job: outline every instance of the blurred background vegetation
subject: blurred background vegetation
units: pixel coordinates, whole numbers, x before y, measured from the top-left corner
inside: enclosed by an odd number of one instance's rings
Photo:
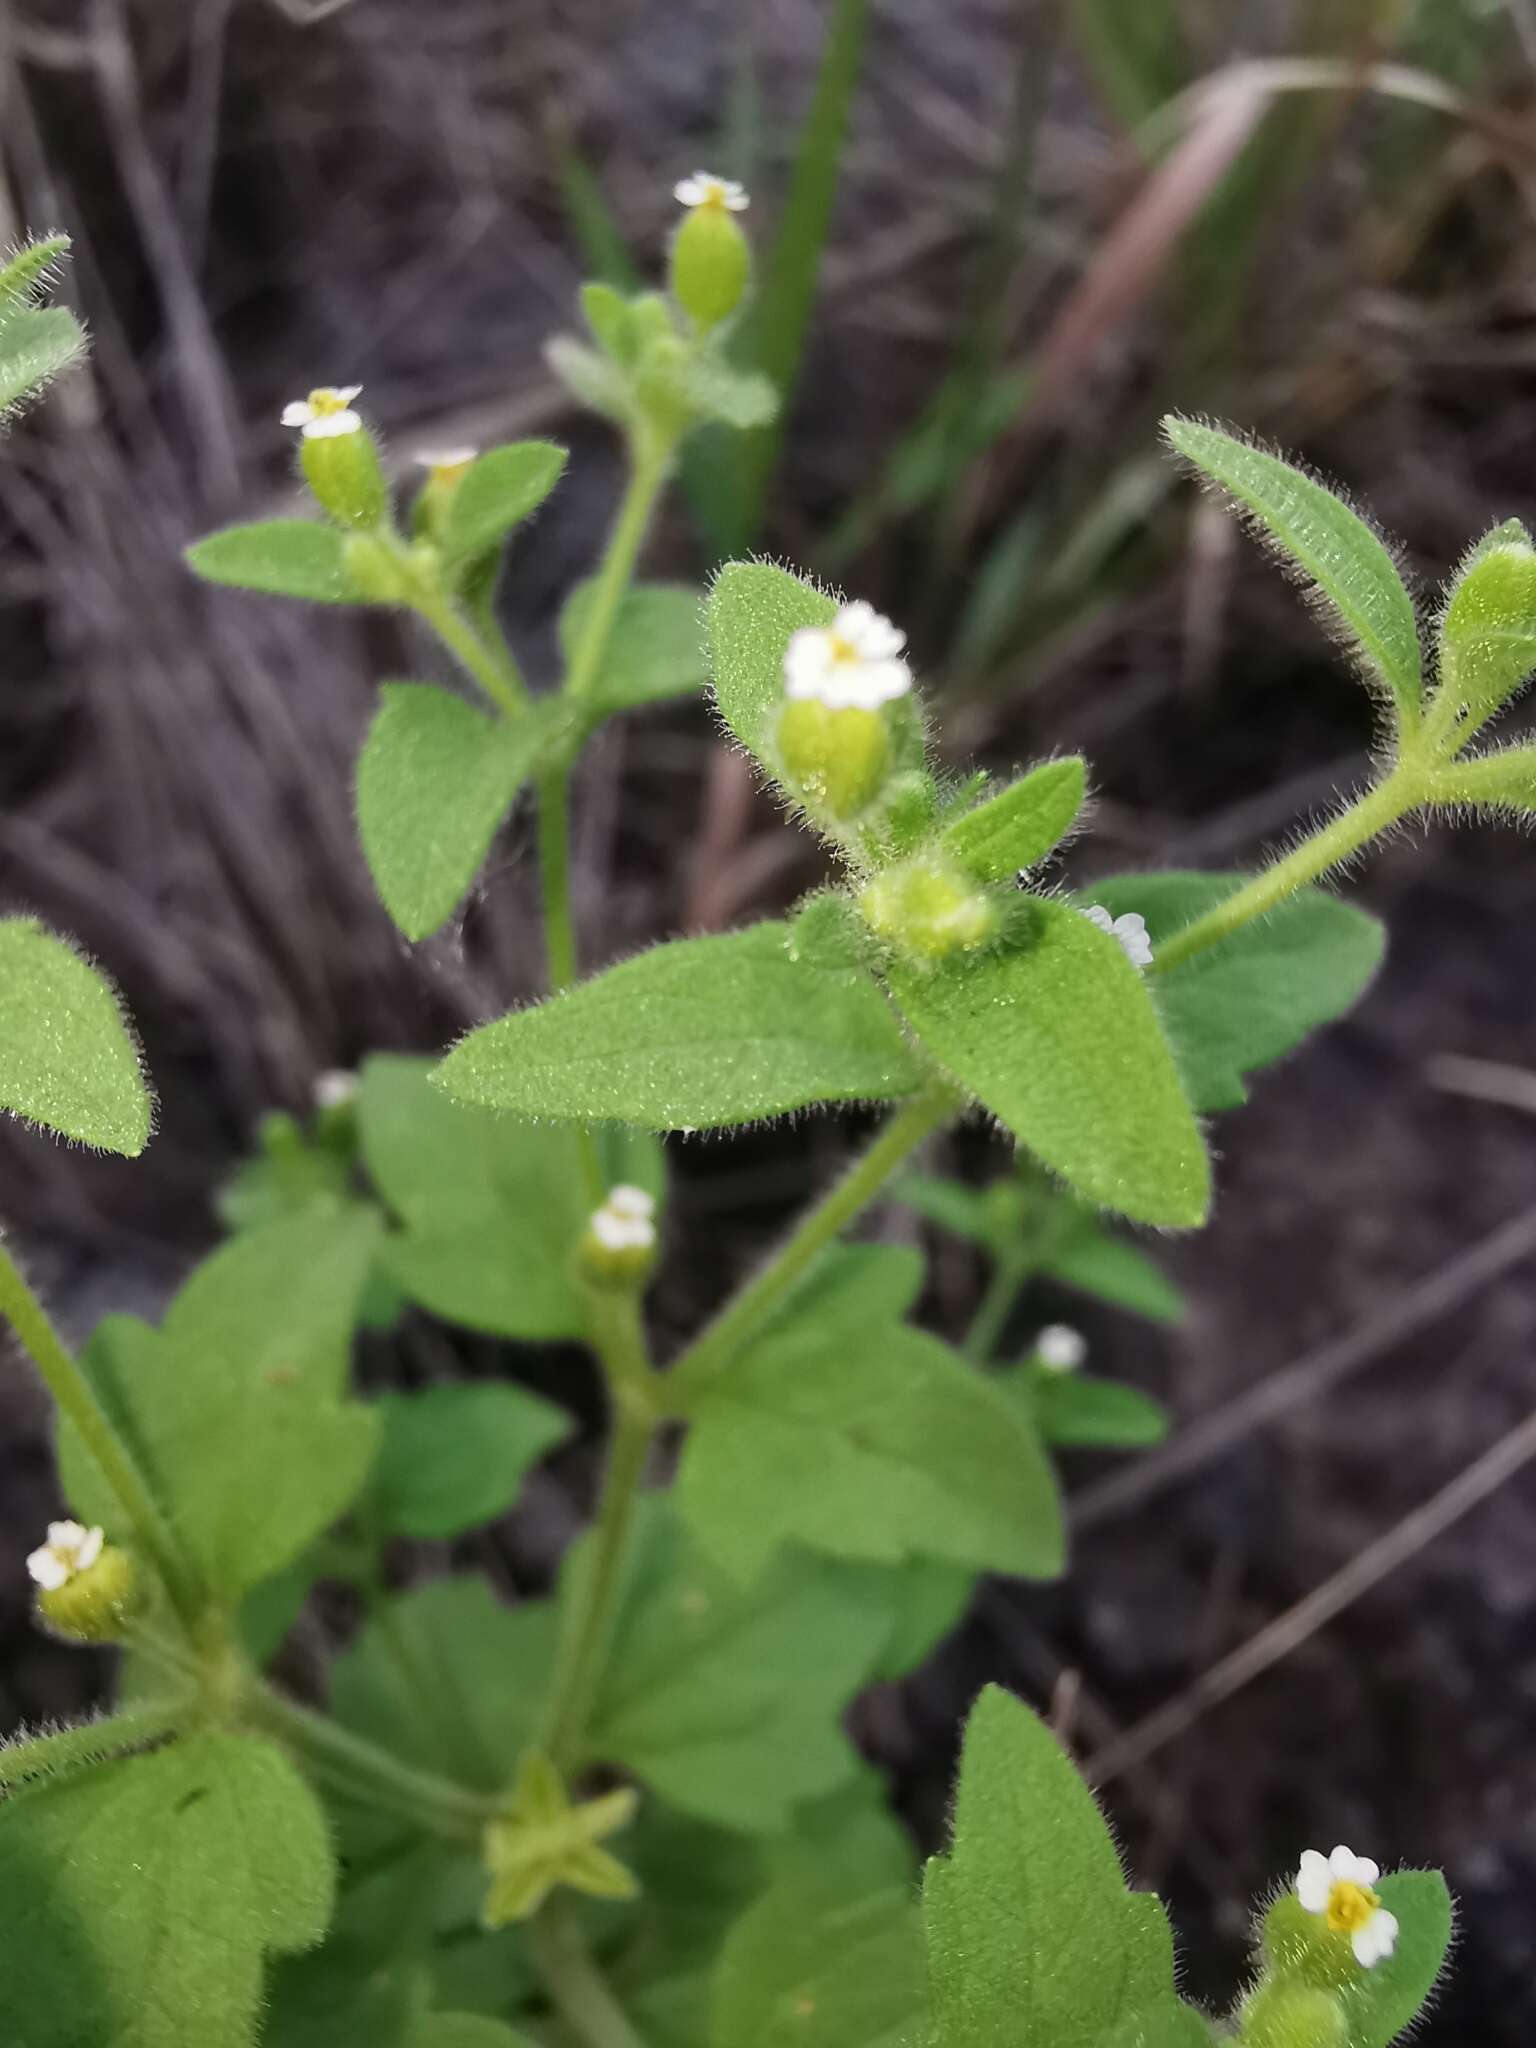
[[[151,1308],[216,1229],[213,1199],[268,1108],[307,1109],[315,1076],[376,1048],[429,1048],[538,985],[540,946],[519,824],[459,930],[410,951],[373,898],[349,819],[350,772],[378,675],[422,673],[436,658],[395,626],[210,593],[179,565],[190,537],[293,495],[282,403],[318,382],[359,380],[402,468],[416,448],[541,432],[573,443],[574,472],[513,557],[503,611],[535,674],[550,665],[555,609],[597,551],[619,467],[606,432],[572,412],[540,356],[584,276],[655,276],[679,177],[699,163],[750,184],[762,291],[740,347],[793,392],[780,431],[698,446],[653,546],[654,568],[701,580],[724,553],[768,550],[871,599],[907,626],[954,755],[1000,768],[1059,747],[1089,754],[1100,802],[1071,876],[1146,864],[1243,865],[1352,779],[1370,746],[1369,714],[1297,600],[1159,454],[1154,422],[1169,406],[1225,418],[1298,450],[1369,503],[1428,589],[1493,518],[1536,513],[1536,3],[1513,0],[564,0],[14,0],[0,17],[0,239],[60,226],[76,240],[67,288],[96,345],[0,463],[0,897],[78,934],[125,987],[162,1097],[159,1140],[135,1166],[83,1158],[10,1126],[0,1133],[0,1205],[77,1335],[107,1307]],[[1101,1777],[1134,1868],[1172,1895],[1196,1991],[1228,1988],[1243,1954],[1245,1900],[1312,1842],[1446,1866],[1464,1908],[1456,1978],[1424,2040],[1528,2043],[1536,1985],[1536,1498],[1527,1482],[1438,1532],[1414,1513],[1536,1401],[1536,1149],[1531,1142],[1531,925],[1536,869],[1518,836],[1448,832],[1387,847],[1358,884],[1393,928],[1390,966],[1358,1015],[1261,1083],[1251,1109],[1217,1127],[1223,1198],[1213,1229],[1167,1250],[1191,1311],[1172,1331],[1094,1313],[1095,1359],[1170,1401],[1193,1448],[1109,1475],[1082,1460],[1078,1558],[1064,1587],[993,1586],[926,1671],[860,1706],[858,1731],[923,1841],[939,1827],[959,1713],[987,1675],[1047,1703]],[[817,880],[816,848],[784,827],[692,706],[610,726],[578,789],[577,912],[588,966],[670,931],[712,929],[782,905]],[[664,1343],[688,1330],[849,1142],[836,1120],[677,1148],[674,1244],[655,1307]],[[30,1633],[20,1570],[0,1579],[0,1720],[78,1708],[102,1672]],[[581,1508],[591,1470],[578,1450],[479,1548],[510,1587],[538,1582]],[[16,1559],[55,1498],[38,1405],[9,1385],[0,1467]],[[370,1355],[379,1377],[500,1369],[505,1359],[413,1324]],[[985,1279],[973,1248],[935,1236],[931,1316],[960,1329]],[[1391,1530],[1394,1551],[1327,1619],[1296,1605]],[[592,1409],[580,1362],[554,1353],[517,1369]],[[948,1163],[980,1175],[1003,1163],[973,1130]],[[1013,1334],[1080,1306],[1041,1287]],[[1173,1700],[1150,1741],[1121,1738]]]

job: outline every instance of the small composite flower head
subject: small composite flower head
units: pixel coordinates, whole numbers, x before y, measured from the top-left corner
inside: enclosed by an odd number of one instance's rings
[[[610,1189],[603,1203],[591,1214],[581,1247],[581,1265],[589,1281],[601,1287],[636,1288],[644,1282],[654,1265],[657,1240],[654,1199],[644,1189],[623,1183]]]
[[[1078,1370],[1084,1362],[1087,1354],[1086,1340],[1078,1330],[1065,1324],[1052,1324],[1041,1329],[1036,1340],[1035,1351],[1039,1364],[1049,1372],[1065,1374]]]
[[[26,1560],[28,1574],[44,1592],[58,1592],[94,1565],[101,1556],[105,1540],[103,1528],[87,1527],[71,1519],[49,1523],[46,1543],[32,1552]]]
[[[414,458],[416,464],[427,471],[429,483],[449,486],[456,485],[478,457],[479,450],[471,445],[444,449],[418,450]]]
[[[304,437],[310,440],[337,438],[359,432],[364,424],[352,404],[362,391],[361,384],[338,387],[318,387],[309,393],[307,399],[290,402],[283,410],[282,425],[301,429]]]
[[[790,700],[814,700],[831,709],[876,709],[909,693],[912,686],[911,670],[902,655],[906,635],[862,599],[843,607],[828,627],[801,628],[791,636],[784,658],[785,689]]]
[[[1340,1844],[1328,1856],[1311,1849],[1301,1855],[1295,1886],[1296,1896],[1306,1912],[1323,1917],[1330,1932],[1348,1935],[1356,1961],[1366,1969],[1392,1956],[1399,1930],[1397,1918],[1384,1908],[1375,1887],[1380,1875],[1378,1864]]]
[[[1114,918],[1106,908],[1095,905],[1083,909],[1082,914],[1094,925],[1117,939],[1133,965],[1144,969],[1152,964],[1153,952],[1144,919],[1139,913],[1128,912]]]
[[[708,208],[728,212],[744,212],[750,204],[749,195],[741,183],[703,171],[696,171],[678,182],[674,188],[674,197],[682,205],[690,209]]]

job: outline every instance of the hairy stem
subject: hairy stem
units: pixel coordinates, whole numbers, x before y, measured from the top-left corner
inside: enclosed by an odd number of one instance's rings
[[[0,1788],[13,1789],[35,1778],[59,1777],[94,1764],[146,1748],[173,1733],[187,1716],[187,1704],[179,1700],[149,1703],[87,1723],[39,1735],[19,1737],[0,1747]]]
[[[528,708],[528,691],[514,659],[501,634],[481,636],[441,590],[423,590],[414,598],[415,609],[455,656],[500,712],[516,721]]]
[[[1419,805],[1425,796],[1420,776],[1400,766],[1378,784],[1367,790],[1337,817],[1306,838],[1291,853],[1272,863],[1220,904],[1157,946],[1151,971],[1166,972],[1268,912],[1348,858]]]
[[[9,1322],[36,1367],[62,1417],[74,1428],[122,1510],[123,1517],[163,1582],[179,1619],[189,1631],[196,1627],[207,1603],[196,1567],[185,1557],[129,1450],[108,1417],[80,1367],[63,1344],[43,1308],[4,1245],[0,1243],[0,1319]]]
[[[683,1404],[730,1361],[773,1314],[818,1257],[877,1195],[887,1180],[924,1141],[959,1113],[965,1100],[947,1083],[935,1082],[915,1096],[886,1123],[871,1144],[817,1204],[810,1209],[765,1266],[739,1290],[667,1375],[668,1407]]]
[[[529,1924],[528,1937],[533,1959],[557,2012],[575,2039],[588,2048],[644,2048],[594,1963],[567,1901],[556,1895]]]
[[[596,684],[622,602],[630,583],[658,498],[670,472],[671,448],[641,439],[633,450],[629,479],[595,579],[579,639],[573,651],[564,686],[565,694],[576,701],[589,697]]]

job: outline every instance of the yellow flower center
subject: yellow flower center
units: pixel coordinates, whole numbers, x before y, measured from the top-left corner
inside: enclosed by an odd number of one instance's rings
[[[1352,1934],[1365,1926],[1380,1907],[1379,1895],[1367,1887],[1351,1881],[1337,1881],[1331,1886],[1326,1912],[1326,1925],[1334,1932]]]
[[[828,636],[828,652],[831,662],[835,665],[855,664],[860,658],[858,651],[852,643],[833,630]]]
[[[436,485],[450,487],[458,483],[470,468],[475,458],[471,455],[448,461],[432,463],[429,470],[429,479]]]
[[[723,181],[716,179],[706,181],[702,198],[697,203],[699,207],[721,211],[726,210],[726,187]]]
[[[347,409],[348,402],[336,388],[322,387],[311,391],[308,396],[308,403],[314,415],[323,417],[337,414]]]

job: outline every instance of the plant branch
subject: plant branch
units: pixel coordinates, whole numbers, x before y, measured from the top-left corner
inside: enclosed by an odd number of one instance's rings
[[[416,587],[411,600],[417,612],[445,644],[502,714],[515,721],[527,712],[529,701],[526,685],[510,651],[499,632],[493,636],[479,634],[441,589]]]
[[[554,2005],[575,2038],[587,2048],[644,2048],[594,1963],[567,1901],[556,1895],[527,1926],[531,1955]]]
[[[34,1778],[58,1776],[148,1747],[174,1732],[187,1714],[186,1702],[164,1701],[144,1705],[83,1724],[32,1736],[21,1736],[0,1747],[0,1788],[13,1789]]]
[[[121,1508],[125,1520],[161,1578],[179,1619],[189,1631],[196,1627],[207,1601],[197,1569],[181,1550],[136,1463],[79,1366],[60,1339],[46,1313],[4,1245],[0,1243],[0,1319],[9,1322],[43,1380],[61,1416],[73,1427]]]
[[[595,579],[581,631],[571,657],[564,685],[564,695],[578,702],[590,696],[599,677],[622,601],[629,587],[657,501],[670,473],[672,445],[641,437],[632,446],[632,463],[629,478]]]

